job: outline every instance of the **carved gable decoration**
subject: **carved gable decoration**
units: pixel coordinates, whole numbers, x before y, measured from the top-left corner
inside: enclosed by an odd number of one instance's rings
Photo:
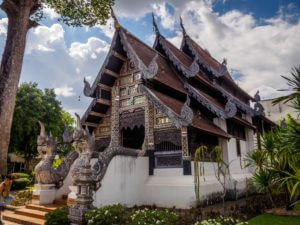
[[[127,128],[133,129],[135,126],[139,127],[143,125],[144,127],[145,125],[145,114],[144,109],[139,108],[131,112],[127,111],[123,112],[122,113],[120,116],[120,129]]]
[[[159,144],[163,142],[170,142],[174,144],[174,145],[181,146],[181,131],[178,129],[171,129],[173,130],[167,129],[169,130],[165,130],[155,131],[154,136],[154,142],[157,144]]]

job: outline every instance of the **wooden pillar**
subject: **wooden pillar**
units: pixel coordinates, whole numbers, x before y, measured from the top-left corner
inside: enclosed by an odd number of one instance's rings
[[[191,175],[191,157],[189,152],[188,143],[188,128],[186,127],[182,127],[181,130],[181,137],[182,151],[183,169],[183,175]]]
[[[154,155],[154,106],[147,100],[146,99],[145,114],[145,143],[144,147],[146,148],[148,157],[149,157],[149,175],[153,175],[154,173],[155,160]]]
[[[120,104],[119,87],[116,85],[112,90],[112,102],[111,121],[111,138],[110,147],[119,147],[121,143],[120,130],[120,117],[119,110]]]

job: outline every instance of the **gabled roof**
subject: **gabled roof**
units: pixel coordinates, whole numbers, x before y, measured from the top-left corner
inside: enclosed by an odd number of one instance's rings
[[[178,49],[158,33],[155,45],[155,49],[150,47],[136,37],[121,26],[119,26],[114,35],[110,49],[99,73],[91,87],[86,80],[85,83],[84,94],[94,98],[81,120],[87,123],[89,127],[95,127],[100,120],[105,115],[111,104],[110,91],[119,75],[122,65],[127,59],[134,64],[135,68],[140,72],[146,85],[142,84],[142,90],[146,97],[156,106],[166,113],[173,122],[178,127],[191,125],[198,129],[206,129],[199,124],[208,124],[210,130],[205,130],[211,133],[215,125],[211,125],[209,121],[205,121],[199,122],[199,118],[193,117],[193,113],[189,105],[189,95],[195,98],[201,104],[218,116],[224,118],[235,118],[238,107],[251,115],[255,112],[247,105],[204,76],[199,68],[198,59],[193,61],[189,55]],[[209,95],[193,86],[188,82],[190,77],[195,77],[223,95],[227,102],[225,106]],[[187,95],[185,104],[175,98],[159,92],[147,85],[150,83],[160,84],[163,87],[168,87],[181,96],[180,100]],[[203,53],[202,57],[213,64],[212,68],[217,68],[217,62]],[[214,131],[216,135],[226,137],[219,131]],[[224,66],[220,65],[224,73]],[[105,96],[102,94],[108,89]],[[225,71],[230,78],[228,71]],[[222,76],[226,78],[226,74]],[[179,73],[184,75],[183,77]]]
[[[236,84],[227,70],[225,61],[222,63],[220,63],[205,50],[193,40],[190,36],[185,33],[182,40],[181,46],[181,50],[187,54],[191,53],[193,58],[197,60],[201,65],[213,74],[216,78],[220,78],[225,80],[227,82],[234,88],[236,89],[247,98],[250,100],[254,101],[254,98],[251,96]]]

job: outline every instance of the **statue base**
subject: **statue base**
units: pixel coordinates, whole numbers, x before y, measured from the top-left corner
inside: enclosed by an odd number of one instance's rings
[[[35,184],[34,191],[33,189],[33,194],[32,203],[42,205],[53,204],[55,199],[56,193],[56,191],[55,184]]]

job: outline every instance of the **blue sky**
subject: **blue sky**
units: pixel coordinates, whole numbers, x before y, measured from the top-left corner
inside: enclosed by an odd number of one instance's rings
[[[228,66],[237,83],[251,94],[255,93],[259,88],[263,98],[271,98],[279,95],[278,89],[283,88],[285,84],[280,75],[288,75],[292,67],[300,64],[300,1],[294,0],[200,0],[196,1],[188,0],[158,0],[154,1],[144,0],[116,0],[115,11],[122,25],[149,45],[153,45],[154,37],[152,26],[151,12],[155,13],[161,33],[178,47],[181,41],[181,32],[179,24],[179,16],[183,18],[185,27],[190,36],[219,61],[224,58],[228,58]],[[21,78],[21,82],[37,82],[41,88],[54,88],[65,109],[72,113],[76,112],[83,114],[91,99],[84,97],[82,91],[84,77],[93,82],[107,53],[114,30],[110,19],[106,26],[74,28],[58,22],[58,16],[52,9],[45,9],[46,20],[41,21],[41,26],[29,32]],[[0,51],[3,51],[5,41],[7,20],[5,14],[0,12]]]

